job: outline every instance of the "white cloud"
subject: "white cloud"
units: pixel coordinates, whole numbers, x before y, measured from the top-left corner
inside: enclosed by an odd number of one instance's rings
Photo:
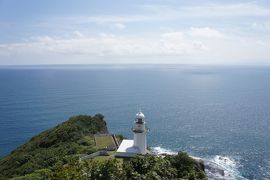
[[[169,32],[161,34],[161,41],[163,48],[163,52],[167,54],[180,55],[194,55],[203,51],[207,51],[209,49],[208,48],[205,44],[198,40],[191,39],[183,32],[179,31],[177,32]]]
[[[166,32],[172,32],[175,30],[173,28],[165,26],[161,26],[159,29],[161,30],[159,31]]]
[[[267,39],[262,40],[238,35],[230,36],[228,34],[222,33],[216,29],[207,27],[192,27],[185,31],[173,31],[147,36],[140,35],[134,36],[123,36],[107,33],[101,33],[97,35],[89,35],[83,34],[79,31],[72,32],[73,36],[55,37],[48,36],[34,37],[29,38],[27,41],[18,43],[0,44],[0,61],[11,59],[17,61],[23,60],[32,59],[33,64],[39,64],[42,58],[47,63],[55,63],[59,64],[66,63],[101,63],[113,63],[115,59],[121,59],[126,63],[132,62],[135,58],[137,63],[148,63],[147,58],[151,58],[151,62],[160,63],[168,62],[168,58],[174,63],[234,63],[234,60],[253,59],[266,59],[270,57],[269,46]],[[33,59],[37,60],[34,63]]]
[[[266,46],[268,44],[262,40],[256,40],[256,44],[263,46]]]
[[[116,29],[121,30],[125,29],[126,27],[124,24],[120,23],[115,23],[114,26]]]
[[[112,23],[116,23],[123,22],[121,23],[134,22],[149,21],[157,19],[153,16],[145,15],[127,15],[119,16],[113,15],[111,16],[80,16],[64,18],[60,18],[57,20],[62,21],[67,21],[78,24],[85,23],[95,23],[99,24]]]
[[[73,56],[87,56],[92,58],[99,57],[118,57],[125,56],[129,57],[144,56],[174,56],[189,55],[205,50],[202,42],[187,39],[182,32],[171,32],[162,34],[154,38],[140,37],[130,37],[116,36],[112,34],[101,33],[97,36],[83,36],[79,33],[74,33],[74,37],[66,38],[58,38],[46,36],[40,37],[30,38],[29,41],[21,43],[3,44],[0,47],[0,55],[18,56],[22,57],[27,56],[34,56],[61,55],[69,57]],[[75,57],[73,61],[77,61]]]
[[[257,23],[259,22],[253,22],[251,25],[251,26],[254,30],[265,31],[270,31],[270,23],[268,22],[263,22]]]
[[[82,33],[79,31],[74,31],[73,34],[78,37],[80,38],[84,37],[83,33]]]
[[[152,21],[161,21],[181,19],[192,18],[209,18],[216,19],[220,18],[251,17],[270,17],[270,8],[261,6],[255,3],[249,2],[247,3],[223,3],[196,5],[147,5],[139,6],[144,11],[139,14],[127,15],[112,15],[106,16],[102,15],[88,16],[79,16],[63,18],[54,19],[54,21],[67,22],[73,24],[77,24],[92,23],[101,24],[116,23],[114,25],[124,27],[118,22],[125,23],[139,22]]]
[[[224,34],[217,30],[212,28],[206,27],[201,27],[199,28],[195,27],[191,27],[189,31],[188,32],[189,35],[193,37],[211,38],[225,38],[226,36]]]
[[[240,3],[238,4],[217,4],[205,6],[200,6],[192,8],[193,9],[192,13],[196,15],[196,14],[201,16],[216,17],[224,16],[228,17],[243,16],[270,16],[270,9],[265,7],[263,7],[253,3]],[[191,10],[190,8],[187,9]]]
[[[163,33],[161,36],[161,37],[169,39],[174,41],[181,40],[184,38],[184,33],[179,31],[178,32],[176,31],[172,32]]]
[[[161,6],[153,5],[144,6],[144,10],[145,9],[151,12],[158,14],[164,18],[169,18],[173,19],[182,18],[209,18],[232,17],[263,17],[270,16],[270,9],[266,7],[261,6],[255,3],[249,3],[251,2],[247,3],[230,3],[232,4],[225,3],[213,4],[209,4],[190,6],[179,6],[165,5]]]

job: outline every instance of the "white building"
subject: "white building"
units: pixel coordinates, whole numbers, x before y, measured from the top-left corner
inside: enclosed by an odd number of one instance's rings
[[[144,121],[145,117],[143,113],[141,112],[140,112],[136,114],[136,118],[134,122],[134,125],[132,129],[134,136],[134,140],[123,140],[118,149],[117,152],[116,156],[121,157],[131,157],[136,155],[137,154],[146,154],[147,152],[147,144],[146,137],[148,130],[145,124],[147,123]]]

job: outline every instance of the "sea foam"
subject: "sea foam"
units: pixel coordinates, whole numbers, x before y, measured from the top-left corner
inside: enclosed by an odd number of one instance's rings
[[[242,180],[244,179],[238,169],[240,165],[239,164],[234,157],[217,155],[215,156],[210,157],[206,158],[203,158],[205,165],[205,170],[210,180],[211,179],[217,179],[236,180]]]
[[[200,158],[191,156],[195,159],[201,159],[204,161],[205,167],[205,171],[207,175],[209,180],[220,180],[224,179],[229,180],[242,180],[244,179],[241,175],[238,169],[239,165],[239,163],[232,157],[227,156],[215,155],[216,156],[206,157]],[[174,155],[178,153],[174,151],[169,149],[164,148],[157,146],[159,147],[152,147],[151,150],[154,154],[161,155],[165,154]]]
[[[173,150],[163,148],[158,146],[159,147],[153,147],[151,148],[151,152],[152,152],[157,155],[167,154],[170,155],[176,155],[177,153],[178,152],[172,151]]]

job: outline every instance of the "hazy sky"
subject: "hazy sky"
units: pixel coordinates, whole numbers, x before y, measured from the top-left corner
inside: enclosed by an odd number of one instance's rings
[[[86,64],[90,63],[101,64],[106,63],[110,64],[119,63],[156,63],[215,64],[270,64],[270,0],[239,1],[234,0],[195,0],[191,1],[173,0],[71,0],[0,0],[0,65],[14,64]]]

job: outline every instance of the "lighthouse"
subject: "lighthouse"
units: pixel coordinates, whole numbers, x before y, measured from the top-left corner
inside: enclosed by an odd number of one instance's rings
[[[150,152],[148,151],[147,150],[147,137],[148,129],[146,126],[145,117],[144,115],[141,111],[137,113],[135,119],[132,129],[133,135],[134,135],[134,139],[133,140],[123,139],[118,149],[117,150],[116,156],[119,157],[133,157],[137,155],[138,154],[146,154]]]
[[[146,135],[148,131],[145,124],[146,124],[144,120],[145,118],[144,114],[141,112],[140,112],[136,114],[136,118],[132,130],[134,134],[134,146],[138,148],[140,154],[146,154],[147,143],[146,139]]]

